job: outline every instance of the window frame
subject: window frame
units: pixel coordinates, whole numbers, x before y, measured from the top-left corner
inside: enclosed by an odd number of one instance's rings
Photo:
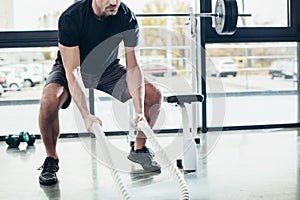
[[[289,9],[288,17],[289,23],[288,21],[289,27],[238,27],[236,32],[234,35],[224,36],[218,35],[215,30],[212,26],[212,18],[201,18],[201,28],[205,30],[202,36],[203,43],[230,43],[253,42],[299,42],[299,37],[300,39],[298,27],[300,24],[300,13],[296,10],[300,8],[300,2],[296,0],[287,0]],[[212,5],[211,0],[204,0],[206,1],[201,1],[200,6],[201,12],[212,12]]]
[[[300,12],[296,11],[300,9],[300,1],[296,0],[288,0],[290,10],[289,17],[289,27],[238,27],[236,33],[230,36],[221,36],[217,34],[212,26],[212,19],[208,18],[201,18],[201,37],[200,46],[205,49],[205,44],[210,43],[231,43],[264,42],[300,42],[300,36],[299,28],[300,24]],[[0,48],[13,48],[36,47],[50,47],[58,45],[58,30],[42,30],[36,31],[0,31]],[[249,126],[223,127],[223,130],[239,130],[257,128],[295,127],[299,127],[300,123],[294,124],[277,124],[271,125]],[[209,130],[206,124],[206,118],[207,106],[205,100],[202,105],[202,127],[198,129],[201,129],[203,133]],[[200,1],[200,12],[211,12],[211,0]],[[201,81],[201,89],[204,96],[206,97],[206,88],[205,77]],[[298,70],[299,72],[300,52],[299,43],[297,52],[298,58]],[[298,108],[300,100],[299,89],[298,89]],[[205,74],[205,69],[202,67],[201,72]],[[217,127],[209,127],[212,130]],[[298,87],[300,83],[298,77]]]
[[[297,42],[298,44],[297,52],[298,66],[298,72],[300,69],[300,32],[299,28],[300,24],[300,13],[296,11],[300,9],[300,2],[296,0],[287,0],[289,10],[288,11],[288,27],[238,27],[236,33],[233,35],[218,35],[215,30],[212,26],[212,18],[201,18],[201,28],[200,26],[201,34],[201,41],[199,41],[199,46],[204,49],[205,49],[206,44],[217,43],[240,43],[263,42]],[[291,128],[300,126],[300,113],[299,108],[298,111],[298,123],[278,124],[251,125],[243,126],[214,127],[207,127],[207,104],[205,100],[202,104],[202,127],[200,128],[202,132],[212,131],[217,130],[243,130],[254,129],[277,128]],[[201,83],[201,90],[203,95],[205,99],[207,98],[206,85],[206,68],[202,66],[201,71],[202,76]],[[205,0],[200,2],[200,12],[212,12],[212,0]],[[300,107],[300,93],[299,88],[300,80],[299,73],[298,76],[297,82],[298,88],[297,87],[298,100],[298,108]],[[202,51],[201,60],[201,65],[205,67],[205,62],[206,58],[205,51]]]

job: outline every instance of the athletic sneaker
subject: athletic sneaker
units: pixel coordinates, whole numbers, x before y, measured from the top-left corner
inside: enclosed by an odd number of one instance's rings
[[[153,160],[154,154],[150,149],[144,146],[142,149],[137,149],[135,152],[132,145],[132,148],[129,155],[126,157],[131,161],[137,163],[141,165],[145,171],[152,172],[156,172],[160,173],[161,172],[161,168],[159,164],[155,161]]]
[[[57,159],[55,159],[51,157],[47,157],[44,162],[44,164],[38,169],[43,171],[40,173],[39,180],[40,184],[45,185],[52,185],[56,183],[57,183],[58,179],[57,178],[56,173],[59,169],[58,162],[60,161]]]

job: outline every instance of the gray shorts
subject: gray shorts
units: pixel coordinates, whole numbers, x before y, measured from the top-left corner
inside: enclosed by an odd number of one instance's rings
[[[95,89],[102,91],[114,97],[120,101],[125,102],[131,98],[131,96],[126,93],[124,93],[127,88],[126,75],[126,68],[120,64],[116,61],[104,71],[103,75],[99,79],[99,81]],[[60,58],[56,59],[56,60],[51,72],[50,72],[46,82],[45,86],[49,84],[50,83],[56,83],[61,85],[68,91],[69,95],[68,99],[66,101],[63,105],[62,108],[64,109],[68,107],[71,101],[71,97],[70,92],[68,87],[68,83],[66,77],[64,68],[62,62]]]

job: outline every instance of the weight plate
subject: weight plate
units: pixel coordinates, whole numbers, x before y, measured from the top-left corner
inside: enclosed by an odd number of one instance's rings
[[[35,135],[31,134],[30,136],[29,134],[29,141],[26,143],[29,145],[33,145],[35,142]]]
[[[218,15],[214,18],[215,20],[215,29],[218,34],[223,34],[224,30],[222,29],[224,29],[225,21],[225,5],[224,0],[217,0],[216,3],[215,10],[215,14],[216,14]]]
[[[238,18],[238,8],[236,0],[224,0],[226,5],[227,5],[227,3],[229,8],[231,8],[227,10],[231,11],[227,14],[230,15],[231,15],[231,19],[227,21],[226,19],[225,23],[225,27],[227,27],[227,31],[226,29],[227,34],[231,35],[235,33],[236,31],[237,22]],[[224,7],[226,8],[228,6]]]
[[[215,13],[218,15],[215,18],[215,28],[216,32],[220,35],[231,35],[235,33],[236,29],[237,22],[238,18],[238,9],[236,0],[217,0],[215,9]]]

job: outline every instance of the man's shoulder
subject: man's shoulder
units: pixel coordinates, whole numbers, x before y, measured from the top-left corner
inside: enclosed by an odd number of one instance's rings
[[[121,2],[120,5],[119,10],[120,8],[121,13],[125,15],[134,15],[134,12],[123,2]]]
[[[82,14],[83,10],[87,10],[86,9],[90,0],[80,0],[82,1],[78,1],[69,6],[61,15],[61,17],[67,16],[71,16],[78,15]]]

